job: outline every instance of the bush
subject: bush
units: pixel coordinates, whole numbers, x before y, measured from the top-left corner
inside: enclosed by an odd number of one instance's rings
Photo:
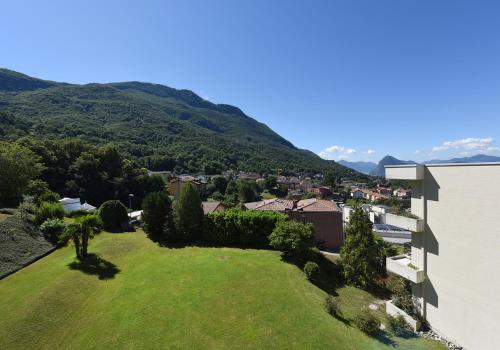
[[[35,221],[38,225],[42,223],[49,219],[64,219],[65,212],[61,204],[52,202],[41,202],[37,209],[35,211]]]
[[[315,278],[319,273],[319,267],[317,263],[310,261],[309,261],[305,264],[304,268],[304,272],[308,280],[314,280]]]
[[[388,329],[392,332],[397,335],[403,335],[409,332],[411,332],[411,328],[410,327],[403,316],[399,315],[395,317],[389,315],[388,318]]]
[[[93,210],[86,210],[80,209],[78,210],[77,210],[66,213],[66,216],[69,218],[79,218],[83,216],[97,214],[97,211]]]
[[[365,333],[370,335],[374,335],[379,331],[380,323],[378,319],[371,313],[367,312],[368,313],[360,314],[354,317],[354,323],[356,327]]]
[[[387,288],[391,291],[392,295],[391,296],[394,305],[401,309],[411,316],[415,315],[413,296],[411,290],[411,286],[410,282],[403,278],[391,275],[387,280],[386,284]]]
[[[312,224],[305,224],[295,221],[284,221],[277,224],[275,228],[269,237],[269,243],[273,248],[284,251],[289,254],[298,255],[302,254],[312,247],[313,247],[313,240],[314,230]]]
[[[51,191],[47,191],[40,195],[36,201],[36,203],[47,202],[57,202],[61,199],[59,195],[59,194],[56,193]]]
[[[128,217],[127,208],[118,200],[108,200],[101,205],[99,209],[99,216],[102,221],[104,229],[109,231],[120,230],[124,223],[128,222]]]
[[[332,296],[333,295],[328,295],[325,300],[325,308],[327,312],[331,315],[336,317],[341,314],[339,301]]]
[[[42,223],[40,227],[41,230],[47,240],[56,245],[59,241],[59,239],[64,230],[65,226],[66,226],[63,220],[56,218],[54,219],[49,219]]]
[[[229,210],[210,213],[205,218],[203,238],[205,242],[229,246],[257,246],[261,247],[268,246],[269,241],[268,238],[275,228],[278,223],[288,220],[287,216],[280,213],[264,211],[244,211],[236,209],[229,209]]]

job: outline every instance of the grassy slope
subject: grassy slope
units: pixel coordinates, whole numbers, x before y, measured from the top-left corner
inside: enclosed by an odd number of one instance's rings
[[[102,234],[91,243],[90,249],[115,265],[120,271],[112,278],[71,269],[67,266],[74,261],[72,247],[63,248],[19,272],[0,281],[0,349],[55,348],[104,348],[108,349],[141,348],[289,348],[382,349],[392,347],[379,340],[367,337],[356,329],[329,316],[323,309],[324,292],[306,281],[301,271],[293,265],[282,262],[278,253],[264,250],[246,250],[226,248],[197,248],[169,249],[159,247],[147,239],[142,232],[128,234]],[[354,288],[345,287],[337,290],[344,305],[347,318],[373,300],[370,295]],[[395,345],[405,349],[441,349],[439,344],[422,339],[397,339]]]

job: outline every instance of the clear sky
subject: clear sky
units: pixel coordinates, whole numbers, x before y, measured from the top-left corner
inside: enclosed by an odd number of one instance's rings
[[[309,149],[329,159],[378,160],[388,153],[403,159],[423,160],[481,153],[500,155],[500,1],[427,0],[265,1],[210,0],[188,1],[34,1],[12,0],[2,2],[0,10],[0,66],[45,79],[78,83],[139,80],[192,90],[210,101],[235,105],[256,119],[266,124],[299,147]]]

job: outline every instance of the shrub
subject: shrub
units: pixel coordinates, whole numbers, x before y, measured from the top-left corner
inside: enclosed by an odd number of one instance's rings
[[[305,224],[295,221],[284,221],[277,224],[275,228],[269,237],[269,243],[273,248],[284,251],[289,254],[298,255],[302,254],[310,248],[313,247],[313,240],[314,230],[312,224]]]
[[[341,314],[340,308],[340,304],[337,298],[336,300],[332,295],[328,295],[325,300],[325,308],[327,312],[331,315],[336,317]]]
[[[363,314],[359,314],[355,316],[353,321],[356,327],[365,333],[370,335],[374,335],[379,331],[380,323],[378,319],[377,319],[372,313],[368,312]]]
[[[49,219],[42,223],[40,227],[41,230],[47,240],[56,245],[59,241],[59,239],[64,230],[65,226],[65,224],[63,220],[56,218],[52,219]]]
[[[59,203],[49,202],[41,202],[37,209],[35,211],[35,221],[38,225],[42,223],[49,219],[53,219],[57,218],[59,219],[63,219],[65,214],[63,207]]]
[[[267,246],[269,241],[268,238],[275,228],[277,223],[289,220],[286,215],[279,213],[267,211],[245,211],[237,209],[229,209],[229,210],[210,213],[205,217],[203,240],[209,243],[231,246]]]
[[[389,315],[388,318],[388,329],[392,332],[397,335],[403,335],[409,332],[411,332],[411,328],[410,327],[403,316],[399,315],[395,317]]]
[[[97,211],[93,210],[86,210],[81,209],[73,211],[67,213],[66,216],[69,218],[79,218],[86,215],[90,215],[97,214]]]
[[[47,202],[57,202],[61,199],[60,198],[59,194],[56,193],[51,191],[46,191],[38,197],[36,203]]]
[[[127,208],[118,200],[108,200],[101,205],[99,209],[99,216],[101,219],[105,230],[112,231],[121,229],[123,223],[126,223],[128,220]]]
[[[168,240],[176,241],[178,238],[175,234],[173,222],[173,217],[171,201],[167,193],[165,191],[161,192],[154,192],[147,194],[142,203],[143,211],[142,218],[145,224],[144,228],[146,233],[153,238],[158,238],[162,237]]]
[[[310,261],[309,261],[305,264],[304,268],[304,272],[308,280],[314,280],[317,276],[319,273],[319,267],[317,263]]]
[[[411,290],[411,286],[410,282],[403,278],[391,275],[387,280],[386,284],[387,288],[391,291],[392,296],[393,304],[404,311],[410,315],[415,315],[414,305],[413,300],[413,296]]]

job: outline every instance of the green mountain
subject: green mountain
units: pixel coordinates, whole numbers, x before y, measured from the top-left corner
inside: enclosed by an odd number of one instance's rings
[[[337,176],[356,178],[362,175],[335,162],[324,160],[310,151],[299,149],[265,125],[246,115],[238,107],[222,104],[214,104],[203,99],[190,90],[180,90],[156,84],[133,82],[83,85],[60,83],[38,79],[6,69],[0,69],[0,139],[13,139],[26,135],[43,138],[59,139],[73,137],[95,144],[115,143],[126,156],[136,160],[142,165],[153,170],[173,170],[177,172],[196,172],[215,173],[228,169],[262,172],[275,172],[280,168],[285,173],[311,173],[331,171]]]
[[[369,173],[371,174],[369,175],[385,177],[385,166],[388,165],[404,165],[417,164],[416,162],[412,161],[408,161],[400,160],[394,157],[387,155],[379,161],[378,165]]]

